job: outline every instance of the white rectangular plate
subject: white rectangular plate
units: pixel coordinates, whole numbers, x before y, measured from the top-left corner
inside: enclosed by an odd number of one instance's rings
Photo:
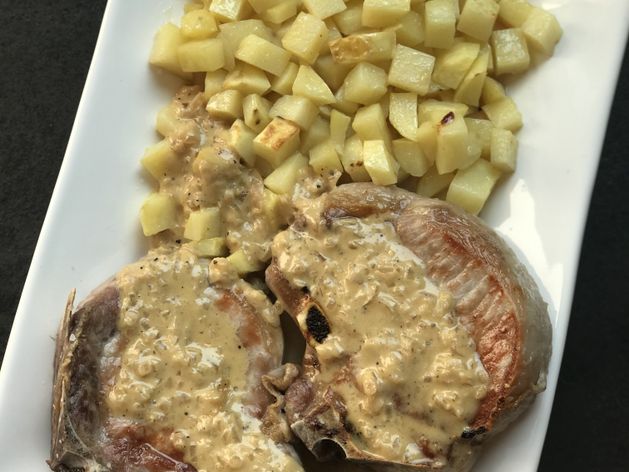
[[[165,21],[177,18],[181,5],[179,0],[110,0],[107,9],[69,144],[21,298],[0,375],[0,453],[3,471],[45,471],[49,447],[49,419],[54,335],[69,291],[76,286],[79,299],[120,268],[140,256],[146,250],[137,219],[138,206],[150,187],[141,177],[138,159],[145,147],[156,140],[153,124],[156,111],[170,100],[173,89],[162,84],[146,63],[155,30]],[[565,32],[553,58],[510,86],[510,91],[522,111],[526,126],[520,133],[519,165],[516,174],[500,187],[482,216],[511,244],[534,275],[548,304],[554,329],[553,352],[547,389],[524,416],[486,448],[475,471],[533,471],[537,467],[551,410],[567,330],[582,234],[629,22],[628,0],[548,0],[537,2],[557,16]]]

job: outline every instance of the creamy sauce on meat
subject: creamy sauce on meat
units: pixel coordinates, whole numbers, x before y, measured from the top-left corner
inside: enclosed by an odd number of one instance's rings
[[[330,332],[321,343],[312,340],[320,362],[320,379],[343,398],[354,441],[362,450],[388,460],[416,464],[431,462],[433,466],[446,462],[449,446],[458,438],[474,417],[487,390],[488,377],[477,355],[474,341],[452,313],[452,300],[449,293],[433,285],[425,276],[421,261],[401,243],[392,224],[379,216],[335,219],[329,227],[321,218],[321,207],[312,201],[305,212],[303,232],[293,226],[275,239],[273,251],[283,275],[295,286],[307,288],[327,319]],[[307,331],[305,313],[297,317],[303,331]]]
[[[183,453],[184,461],[192,465],[200,472],[231,470],[254,471],[301,471],[301,466],[293,457],[261,432],[261,422],[258,418],[260,398],[259,376],[280,363],[281,350],[275,358],[268,353],[270,344],[282,341],[268,334],[269,329],[278,330],[277,312],[263,294],[241,281],[236,283],[219,269],[210,272],[208,261],[198,259],[186,250],[173,251],[170,247],[151,252],[145,259],[124,269],[117,278],[121,293],[120,337],[126,344],[115,383],[107,395],[107,404],[112,416],[136,421],[148,428],[171,431],[170,440],[175,448]],[[221,286],[221,280],[231,287],[229,291]],[[273,320],[269,327],[264,319]]]

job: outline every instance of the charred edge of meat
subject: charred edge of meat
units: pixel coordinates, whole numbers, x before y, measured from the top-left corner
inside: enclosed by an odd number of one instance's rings
[[[316,305],[311,305],[308,310],[306,318],[306,324],[309,334],[319,343],[323,343],[329,334],[330,332],[330,328],[326,318]]]
[[[481,427],[475,428],[465,428],[461,434],[461,438],[466,439],[472,439],[480,435],[485,434],[488,430],[486,427],[482,426]]]

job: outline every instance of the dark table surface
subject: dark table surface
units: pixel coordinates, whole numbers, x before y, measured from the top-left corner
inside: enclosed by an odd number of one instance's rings
[[[629,290],[629,58],[626,54],[614,101],[585,233],[568,336],[552,415],[539,471],[629,471]],[[88,3],[65,0],[50,2],[23,0],[13,3],[3,2],[0,14],[0,205],[0,360],[3,355],[16,307],[71,129],[96,40],[105,4],[105,0],[93,0]]]

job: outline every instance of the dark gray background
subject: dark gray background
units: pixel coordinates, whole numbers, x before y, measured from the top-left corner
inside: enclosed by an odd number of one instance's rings
[[[585,234],[567,343],[553,413],[540,467],[540,471],[629,471],[629,255],[629,59],[625,57],[611,115]],[[104,0],[85,2],[62,0],[51,2],[28,0],[13,2],[0,0],[0,202],[0,360],[3,355],[12,320],[71,129],[98,32],[105,4]],[[576,193],[582,189],[565,189]]]

